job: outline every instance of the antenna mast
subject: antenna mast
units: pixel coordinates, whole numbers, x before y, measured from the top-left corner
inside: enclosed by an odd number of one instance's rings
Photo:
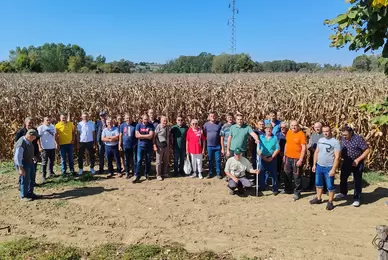
[[[232,16],[229,18],[228,23],[229,26],[231,31],[230,42],[230,47],[232,54],[235,54],[236,52],[236,27],[235,23],[236,19],[236,15],[240,12],[239,11],[236,7],[236,3],[234,2],[237,0],[230,0],[229,8],[230,8],[232,12]]]

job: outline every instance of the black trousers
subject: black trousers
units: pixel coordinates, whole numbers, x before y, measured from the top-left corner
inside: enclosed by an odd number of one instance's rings
[[[297,159],[285,157],[284,169],[285,175],[284,181],[285,187],[285,191],[288,192],[292,192],[292,177],[294,180],[295,187],[294,190],[294,194],[300,194],[302,187],[301,167],[298,167],[296,164],[299,159]]]
[[[42,172],[43,178],[46,178],[47,172],[47,166],[48,166],[50,174],[54,174],[53,167],[54,167],[55,157],[55,149],[45,149],[41,152],[42,166]]]
[[[90,167],[93,168],[94,168],[95,160],[95,158],[93,146],[93,142],[81,142],[79,148],[79,152],[78,163],[79,169],[83,169],[83,163],[85,152],[86,151],[88,152],[90,159]]]

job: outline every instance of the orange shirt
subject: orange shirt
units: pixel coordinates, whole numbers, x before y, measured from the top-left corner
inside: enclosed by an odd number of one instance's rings
[[[299,159],[301,154],[302,148],[302,144],[306,145],[306,138],[305,134],[301,131],[299,131],[295,133],[290,130],[289,130],[286,135],[286,151],[285,155],[289,158],[295,159]]]

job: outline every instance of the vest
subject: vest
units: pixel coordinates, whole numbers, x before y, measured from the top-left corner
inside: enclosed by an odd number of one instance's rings
[[[35,163],[33,162],[34,152],[34,147],[32,143],[28,143],[24,141],[24,137],[22,137],[15,143],[14,152],[16,151],[16,148],[21,147],[23,148],[23,159],[22,161],[23,165],[31,164]]]

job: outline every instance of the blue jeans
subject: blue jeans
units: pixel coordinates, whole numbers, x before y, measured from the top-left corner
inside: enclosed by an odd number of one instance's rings
[[[174,175],[177,176],[180,174],[184,174],[183,168],[184,164],[185,156],[186,158],[186,153],[184,148],[178,149],[179,148],[174,148]],[[179,165],[178,167],[178,163],[179,161]]]
[[[208,157],[209,163],[209,175],[212,175],[213,173],[214,166],[214,162],[215,160],[216,168],[216,174],[219,175],[220,175],[221,171],[221,149],[220,145],[216,146],[207,146]]]
[[[25,174],[24,176],[20,176],[20,173],[19,176],[19,186],[20,196],[21,198],[25,198],[29,197],[31,198],[34,192],[34,185],[35,175],[36,173],[34,164],[25,164],[23,168],[24,168]],[[17,172],[19,173],[19,169],[17,167]]]
[[[261,189],[264,190],[266,185],[266,180],[269,178],[265,175],[267,170],[271,176],[272,180],[272,191],[274,192],[278,192],[278,186],[277,167],[277,157],[270,162],[264,161],[261,157],[260,160],[260,169],[259,180],[260,184],[259,184]]]
[[[115,145],[109,146],[111,145],[105,145],[105,151],[106,157],[108,164],[108,172],[109,174],[113,174],[114,173],[113,164],[113,159],[115,160],[116,164],[117,172],[120,173],[121,171],[121,163],[119,155],[118,146],[119,145]]]
[[[320,166],[318,163],[316,166],[316,170],[315,183],[316,187],[322,189],[324,188],[324,181],[326,182],[327,188],[329,192],[335,192],[334,180],[334,176],[329,176],[329,172],[331,171],[332,167],[333,166],[328,167]]]
[[[60,145],[61,167],[61,170],[62,174],[66,174],[67,168],[66,160],[68,157],[69,166],[70,170],[73,174],[74,170],[73,151],[73,144],[63,144],[65,145]]]
[[[145,176],[148,177],[151,167],[151,166],[152,146],[147,147],[143,147],[139,146],[138,145],[137,154],[136,172],[135,175],[136,177],[140,177],[140,173],[142,164],[143,157],[145,156]]]

